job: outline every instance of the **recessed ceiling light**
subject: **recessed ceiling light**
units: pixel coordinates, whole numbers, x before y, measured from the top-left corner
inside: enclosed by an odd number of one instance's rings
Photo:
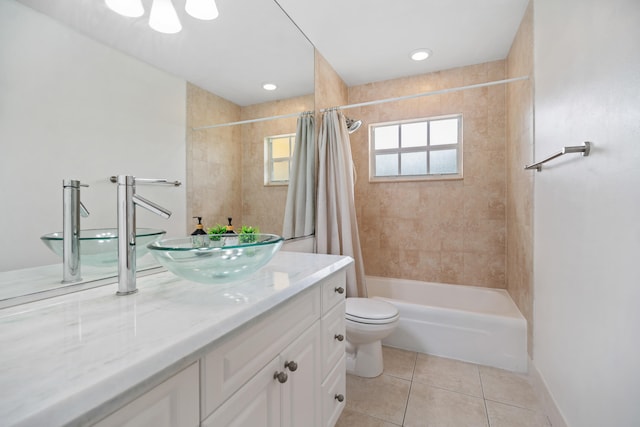
[[[423,48],[412,51],[410,55],[411,59],[415,61],[420,61],[425,60],[430,57],[433,53],[428,49]]]
[[[270,91],[273,91],[277,89],[277,86],[275,84],[271,83],[266,83],[264,84],[263,85],[263,89]]]

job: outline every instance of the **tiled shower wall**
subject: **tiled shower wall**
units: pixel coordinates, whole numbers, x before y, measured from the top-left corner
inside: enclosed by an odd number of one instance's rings
[[[240,120],[240,107],[224,99],[191,84],[187,84],[187,130],[186,134],[187,148],[187,216],[189,223],[187,230],[194,230],[197,223],[192,216],[202,216],[206,228],[219,223],[226,224],[226,217],[231,216],[236,221],[241,221],[242,208],[241,191],[242,176],[238,172],[241,168],[240,127],[225,127],[195,131],[191,128],[236,121]]]
[[[351,136],[351,146],[357,171],[356,204],[366,274],[379,276],[501,288],[505,288],[505,237],[506,231],[505,200],[506,184],[505,161],[506,144],[505,85],[499,85],[345,110],[350,118],[363,120],[363,126]],[[368,181],[369,169],[368,124],[463,113],[463,179],[405,182],[372,183]],[[505,79],[505,61],[487,63],[349,88],[349,104],[384,99]]]
[[[187,212],[189,220],[189,230],[194,229],[196,222],[190,217],[202,215],[205,228],[218,224],[225,225],[228,217],[232,217],[234,226],[249,225],[256,226],[264,233],[281,234],[287,190],[286,186],[264,186],[264,137],[296,133],[296,117],[202,130],[192,130],[197,127],[286,114],[296,111],[313,110],[313,95],[242,107],[188,83],[187,96]]]
[[[282,235],[284,215],[288,186],[264,186],[264,137],[296,133],[297,118],[293,117],[249,124],[241,125],[242,159],[242,188],[242,224],[256,226],[263,232]],[[313,110],[313,94],[269,103],[259,104],[242,108],[242,120],[259,117],[267,117],[287,114],[297,111],[303,112]]]
[[[508,77],[530,76],[528,80],[512,83],[507,86],[507,210],[507,289],[528,323],[528,351],[532,355],[533,335],[533,183],[535,171],[522,169],[524,165],[533,163],[533,6],[530,2],[507,58],[507,67]]]
[[[503,288],[507,287],[506,248],[507,223],[506,214],[507,166],[506,85],[494,86],[346,110],[346,116],[363,120],[364,126],[350,137],[357,172],[356,202],[366,273],[371,275]],[[213,225],[232,215],[236,225],[247,224],[256,225],[266,232],[280,233],[287,187],[267,187],[263,186],[264,136],[295,132],[295,118],[203,131],[191,131],[190,127],[312,109],[314,95],[247,107],[239,107],[189,84],[188,93],[188,178],[188,215],[203,215],[205,224]],[[463,113],[464,139],[464,178],[460,180],[375,183],[368,183],[368,125],[373,123]],[[324,59],[316,54],[316,109],[344,103],[356,103],[498,80],[506,77],[506,61],[498,61],[434,73],[348,88],[348,101],[342,101],[346,87]],[[212,121],[215,115],[229,118]]]

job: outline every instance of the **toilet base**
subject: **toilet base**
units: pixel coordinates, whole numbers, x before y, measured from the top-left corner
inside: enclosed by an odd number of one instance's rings
[[[382,374],[383,370],[383,361],[381,340],[372,343],[356,345],[347,345],[346,358],[346,369],[347,373],[353,375],[361,377],[370,378],[376,377]]]

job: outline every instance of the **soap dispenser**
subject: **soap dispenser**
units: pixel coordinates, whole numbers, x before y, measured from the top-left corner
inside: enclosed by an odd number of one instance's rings
[[[234,228],[232,224],[232,217],[228,217],[228,224],[226,227],[226,234],[230,234],[234,235],[238,233],[235,233]]]
[[[228,216],[228,225],[226,226],[225,241],[227,245],[234,245],[238,244],[238,238],[237,234],[234,230],[234,228],[232,224],[232,218]]]
[[[202,217],[198,216],[192,218],[199,220],[194,232],[191,233],[192,239],[192,247],[207,247],[209,240],[207,233],[206,233],[202,224]]]

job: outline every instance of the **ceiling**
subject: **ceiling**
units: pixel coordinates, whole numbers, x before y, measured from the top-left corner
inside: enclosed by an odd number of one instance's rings
[[[399,0],[395,2],[376,0],[216,0],[221,15],[214,21],[199,21],[184,13],[184,0],[172,0],[184,28],[181,33],[170,35],[154,32],[147,24],[152,0],[143,0],[145,14],[139,18],[125,18],[109,10],[101,0],[17,0],[98,41],[184,79],[242,106],[313,93],[313,45],[320,52],[349,86],[430,72],[505,58],[508,52],[529,0]],[[409,59],[409,53],[416,48],[428,48],[434,53],[427,61],[416,62]],[[266,81],[278,84],[278,90],[269,93],[261,88]]]

